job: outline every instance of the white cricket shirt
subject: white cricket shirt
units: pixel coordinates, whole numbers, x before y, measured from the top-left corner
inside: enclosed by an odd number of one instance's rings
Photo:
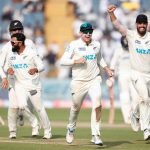
[[[72,67],[72,79],[78,81],[88,81],[93,79],[97,76],[100,75],[100,64],[103,68],[107,66],[107,65],[104,60],[101,54],[100,43],[96,41],[93,41],[87,46],[85,42],[83,42],[81,38],[77,40],[71,42],[69,46],[67,47],[65,52],[61,59],[61,65],[70,66]],[[86,61],[84,64],[74,64],[74,60],[76,60],[83,57]]]
[[[0,54],[0,74],[1,78],[5,78],[6,76],[3,70],[3,68],[5,64],[6,58],[7,60],[7,56],[11,51],[12,53],[12,46],[10,41],[6,43],[3,47]],[[37,51],[35,46],[33,42],[31,41],[33,40],[27,39],[25,41],[25,45],[28,46],[30,46],[31,47],[33,51]]]
[[[139,36],[139,34],[135,31],[128,30],[127,33],[126,37],[127,37],[130,53],[130,58],[132,69],[133,69],[140,72],[145,73],[150,73],[150,34],[148,31],[143,37]]]
[[[140,36],[136,30],[129,30],[124,27],[120,24],[118,20],[115,20],[113,23],[115,27],[122,35],[125,35],[128,41],[128,43],[130,55],[131,68],[142,73],[144,73],[149,74],[150,72],[150,32],[148,32],[142,37]]]
[[[125,50],[124,51],[122,47],[118,47],[120,48],[116,49],[111,61],[110,66],[111,69],[116,71],[117,70],[119,74],[128,74],[130,69],[131,69],[130,58],[130,56],[129,51]]]
[[[29,69],[33,68],[37,68],[38,70],[38,72],[40,72],[44,70],[44,66],[42,61],[38,55],[37,57],[37,53],[33,51],[31,47],[27,47],[27,45],[23,52],[19,55],[15,52],[10,52],[7,57],[6,65],[5,69],[6,71],[9,67],[13,68],[14,72],[14,81],[21,85],[26,89],[29,90],[37,89],[41,89],[40,77],[39,73],[35,73],[34,75],[31,75],[28,73]]]

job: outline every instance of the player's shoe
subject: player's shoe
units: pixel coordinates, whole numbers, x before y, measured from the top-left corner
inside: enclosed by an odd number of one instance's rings
[[[11,139],[16,139],[16,132],[12,131],[11,130],[9,137]]]
[[[38,123],[38,125],[32,128],[32,137],[35,137],[39,135],[39,133],[40,125]]]
[[[50,130],[45,130],[44,133],[43,139],[51,139],[52,138],[52,134],[51,134]]]
[[[140,127],[140,122],[139,117],[138,119],[132,111],[130,115],[131,121],[131,125],[132,129],[136,132],[139,131]]]
[[[103,143],[100,137],[101,136],[95,135],[93,135],[91,141],[93,143],[96,145],[104,146],[103,145]]]
[[[144,139],[145,141],[150,140],[150,131],[147,129],[145,129],[144,132]]]
[[[68,129],[67,132],[66,137],[66,141],[69,145],[70,144],[73,142],[74,138],[74,130],[72,130]]]

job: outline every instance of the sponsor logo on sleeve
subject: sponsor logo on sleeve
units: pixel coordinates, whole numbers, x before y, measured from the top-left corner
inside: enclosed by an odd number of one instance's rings
[[[79,47],[78,50],[81,51],[86,51],[86,48],[84,47]]]
[[[10,60],[16,60],[16,56],[12,56],[11,58],[10,56]]]

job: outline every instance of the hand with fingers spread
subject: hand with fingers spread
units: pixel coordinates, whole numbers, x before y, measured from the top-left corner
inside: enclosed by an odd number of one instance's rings
[[[2,81],[1,87],[4,89],[6,89],[8,86],[8,82],[7,78],[3,78]]]

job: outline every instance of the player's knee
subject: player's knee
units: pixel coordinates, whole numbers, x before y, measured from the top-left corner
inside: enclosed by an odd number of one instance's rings
[[[79,111],[81,106],[79,106],[81,105],[77,103],[73,103],[72,108],[74,111]]]

